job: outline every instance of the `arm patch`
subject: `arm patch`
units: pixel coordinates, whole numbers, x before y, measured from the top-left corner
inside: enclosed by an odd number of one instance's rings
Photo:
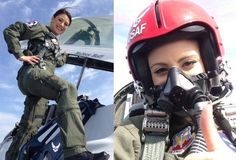
[[[33,25],[34,26],[38,24],[38,21],[30,21],[32,22],[27,22],[26,24],[30,29]]]

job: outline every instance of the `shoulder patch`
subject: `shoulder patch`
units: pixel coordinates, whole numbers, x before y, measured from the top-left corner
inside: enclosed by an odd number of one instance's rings
[[[30,21],[32,22],[28,22],[25,24],[29,27],[30,27],[34,26],[38,24],[38,21]]]
[[[193,141],[193,136],[191,132],[191,127],[189,126],[185,128],[181,131],[175,134],[172,139],[173,143],[169,150],[170,153],[177,154],[182,154],[192,145]]]

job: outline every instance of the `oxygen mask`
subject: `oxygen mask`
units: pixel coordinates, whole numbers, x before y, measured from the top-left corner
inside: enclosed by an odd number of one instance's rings
[[[155,98],[156,106],[160,109],[169,113],[175,113],[193,109],[195,104],[198,102],[205,101],[208,99],[206,95],[207,88],[206,81],[207,77],[205,73],[202,73],[195,76],[189,76],[185,74],[180,70],[174,67],[169,69],[167,79],[164,85],[159,86],[155,86],[150,89],[150,91]]]

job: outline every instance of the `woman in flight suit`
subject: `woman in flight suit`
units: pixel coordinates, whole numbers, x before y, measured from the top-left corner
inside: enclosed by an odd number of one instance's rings
[[[64,154],[64,158],[69,160],[78,159],[95,159],[97,156],[108,157],[104,155],[93,154],[86,149],[86,145],[84,128],[81,117],[81,112],[77,100],[77,92],[74,86],[70,83],[55,75],[54,72],[55,68],[63,65],[66,61],[67,55],[63,53],[60,53],[60,48],[57,36],[65,32],[71,23],[71,14],[65,9],[60,9],[54,13],[49,26],[41,24],[36,21],[28,23],[17,22],[11,25],[4,30],[4,37],[8,47],[9,52],[15,56],[17,60],[23,61],[23,65],[20,69],[17,76],[19,88],[24,95],[26,95],[24,113],[22,116],[17,134],[14,136],[12,144],[6,154],[6,160],[13,160],[17,159],[20,146],[21,146],[25,143],[36,133],[42,122],[43,117],[47,108],[48,100],[55,100],[58,104],[56,112],[57,122],[60,128],[63,145]],[[20,40],[29,40],[28,43],[27,49],[21,52]]]

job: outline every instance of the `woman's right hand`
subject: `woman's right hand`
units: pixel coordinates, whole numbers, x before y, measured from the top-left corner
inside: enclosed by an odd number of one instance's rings
[[[200,119],[200,127],[201,129],[207,145],[208,151],[209,152],[195,153],[191,154],[187,156],[184,160],[220,160],[224,159],[231,160],[236,160],[236,153],[235,153],[227,146],[226,145],[220,137],[220,136],[216,128],[213,116],[213,108],[211,104],[209,104],[203,108]]]
[[[22,56],[18,59],[21,61],[26,62],[33,65],[39,63],[40,59],[40,57],[36,55],[31,55],[33,56]]]

